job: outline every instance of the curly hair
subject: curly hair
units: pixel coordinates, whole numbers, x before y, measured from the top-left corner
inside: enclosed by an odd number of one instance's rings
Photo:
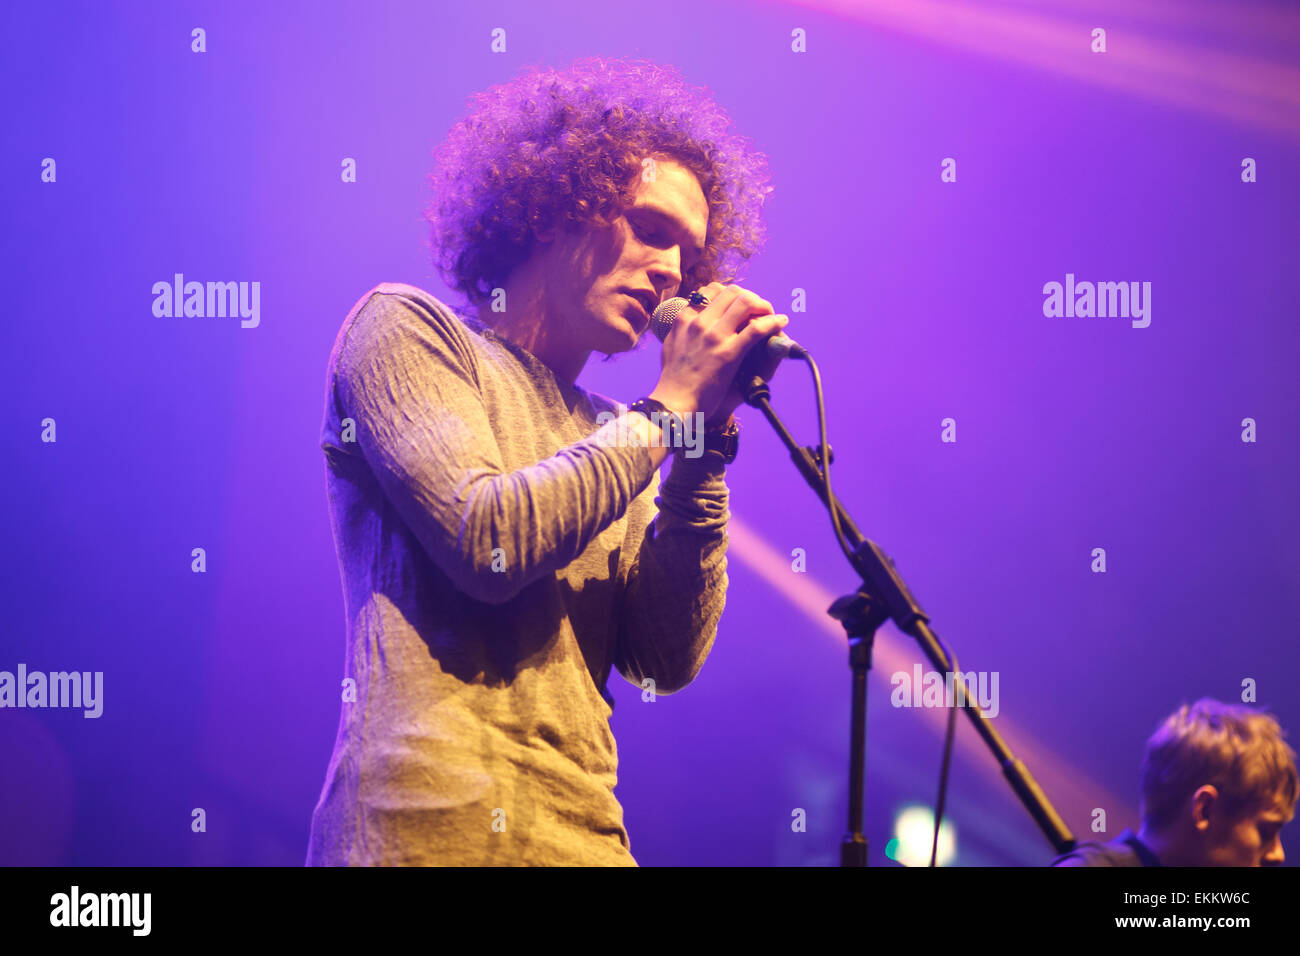
[[[689,86],[676,69],[647,61],[595,57],[578,60],[565,69],[526,66],[515,79],[472,95],[468,114],[457,121],[434,153],[434,167],[428,180],[434,194],[423,216],[429,223],[435,269],[474,306],[483,303],[532,252],[536,232],[586,223],[611,224],[630,201],[645,158],[675,160],[697,176],[709,208],[705,252],[683,277],[683,288],[694,288],[712,281],[733,282],[745,261],[761,249],[767,237],[760,209],[771,190],[767,158],[731,128],[731,120],[705,89]]]
[[[1149,739],[1142,767],[1142,819],[1158,831],[1166,828],[1182,813],[1191,794],[1202,785],[1215,785],[1219,790],[1230,818],[1269,807],[1276,801],[1291,809],[1297,801],[1298,780],[1294,751],[1286,744],[1282,730],[1275,717],[1245,706],[1225,704],[1207,697],[1184,706],[1169,716]]]

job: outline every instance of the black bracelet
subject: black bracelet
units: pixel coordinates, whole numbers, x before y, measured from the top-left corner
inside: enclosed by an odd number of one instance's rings
[[[684,424],[681,417],[655,399],[646,397],[637,400],[629,406],[628,411],[640,413],[663,430],[667,438],[666,445],[672,449],[681,449],[684,443]]]

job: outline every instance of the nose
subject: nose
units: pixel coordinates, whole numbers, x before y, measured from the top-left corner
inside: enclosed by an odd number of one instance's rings
[[[675,247],[659,259],[650,269],[649,274],[656,291],[662,299],[666,293],[673,292],[681,287],[682,277],[680,266],[680,256]]]

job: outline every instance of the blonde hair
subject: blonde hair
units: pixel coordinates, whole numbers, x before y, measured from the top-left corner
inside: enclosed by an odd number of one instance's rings
[[[1230,705],[1204,697],[1170,715],[1149,739],[1142,765],[1142,815],[1144,823],[1155,830],[1167,829],[1184,809],[1191,795],[1202,785],[1216,786],[1229,817],[1236,819],[1279,803],[1293,811],[1298,796],[1296,754],[1284,741],[1284,732],[1274,716],[1244,706]]]

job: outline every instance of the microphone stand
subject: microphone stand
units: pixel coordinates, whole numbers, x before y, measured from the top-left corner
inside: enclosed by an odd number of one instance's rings
[[[798,446],[769,403],[770,390],[764,378],[753,374],[740,388],[747,404],[760,410],[789,450],[796,468],[829,510],[833,505],[852,554],[850,562],[862,581],[856,592],[836,599],[827,612],[842,624],[849,638],[849,659],[852,675],[848,832],[841,844],[841,867],[866,867],[869,844],[863,832],[865,776],[867,675],[875,632],[886,620],[893,619],[899,629],[915,638],[934,667],[946,675],[952,669],[945,649],[929,625],[929,619],[907,587],[890,557],[875,543],[865,538],[842,507],[827,501],[818,448]],[[1059,855],[1073,850],[1076,840],[1024,764],[1014,756],[971,695],[956,690],[953,705],[962,706],[1019,799]],[[826,452],[833,462],[829,444]]]

